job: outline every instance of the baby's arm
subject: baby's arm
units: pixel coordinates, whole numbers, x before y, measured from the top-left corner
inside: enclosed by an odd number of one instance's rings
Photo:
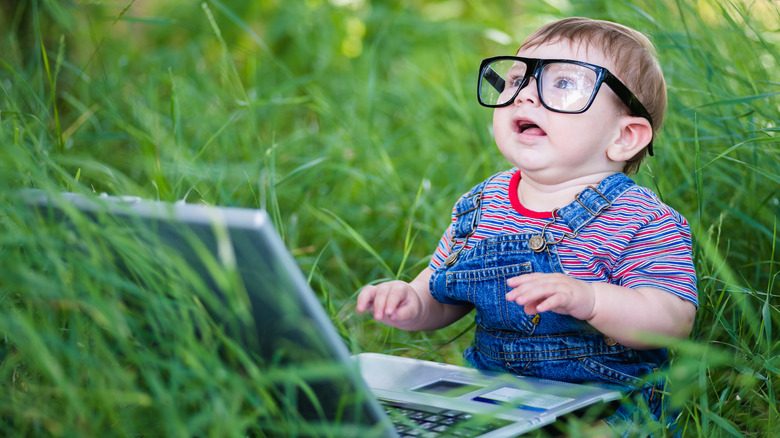
[[[691,332],[696,309],[694,304],[665,291],[651,287],[627,288],[607,283],[587,282],[575,279],[559,273],[551,274],[534,273],[508,279],[507,284],[514,289],[505,295],[507,299],[525,307],[526,313],[533,314],[548,311],[569,315],[588,322],[595,328],[623,345],[638,349],[656,348],[664,346],[654,342],[649,342],[643,334],[653,333],[678,339],[685,339]]]
[[[371,311],[375,319],[388,325],[410,331],[423,330],[433,330],[445,327],[458,320],[470,311],[473,307],[466,305],[449,305],[436,301],[429,292],[429,281],[433,271],[429,266],[409,283],[396,280],[374,285],[365,286],[358,295],[356,308],[357,312],[361,314],[367,311]]]

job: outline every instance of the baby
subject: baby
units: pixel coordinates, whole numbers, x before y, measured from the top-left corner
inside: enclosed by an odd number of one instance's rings
[[[689,336],[698,303],[689,227],[685,219],[646,188],[638,186],[627,176],[635,172],[646,154],[652,155],[653,137],[662,124],[666,103],[666,86],[650,40],[637,31],[614,23],[583,18],[569,18],[545,25],[528,37],[515,55],[485,59],[479,69],[478,102],[493,109],[493,129],[498,149],[514,168],[492,176],[469,191],[455,205],[451,222],[426,268],[412,282],[392,281],[362,288],[357,300],[357,313],[371,312],[376,320],[406,330],[435,330],[449,325],[475,309],[477,327],[473,346],[464,353],[464,361],[477,368],[572,382],[590,382],[640,395],[653,415],[660,419],[663,382],[642,379],[667,364],[666,344]],[[633,412],[625,405],[606,421],[613,425],[631,423]]]

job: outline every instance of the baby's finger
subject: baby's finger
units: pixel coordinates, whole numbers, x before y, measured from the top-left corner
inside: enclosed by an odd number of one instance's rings
[[[552,295],[542,300],[536,304],[535,309],[535,313],[541,313],[555,309],[556,309],[563,304],[562,299],[557,295]]]
[[[364,287],[359,293],[357,298],[356,309],[357,313],[361,314],[373,307],[373,303],[375,295],[377,290],[376,286],[370,285]]]
[[[529,274],[524,274],[507,279],[507,284],[509,287],[516,288],[527,284],[531,282],[536,281],[540,279],[540,273],[527,273]]]
[[[507,301],[511,301],[523,307],[526,314],[533,315],[550,309],[545,306],[541,305],[555,295],[555,294],[549,291],[541,289],[528,289],[520,291],[516,289],[506,294]]]
[[[375,294],[373,304],[373,315],[376,320],[381,321],[385,318],[386,310],[386,305],[389,294],[385,290],[379,291]]]
[[[403,302],[404,296],[402,292],[393,290],[387,296],[384,307],[384,312],[389,318],[394,319],[395,314],[399,306]]]
[[[506,293],[505,298],[509,301],[516,301],[522,297],[523,293],[521,289],[519,288],[515,288]],[[517,304],[521,304],[523,303],[519,303]]]
[[[404,319],[407,315],[408,311],[404,312],[406,306],[409,302],[410,291],[404,284],[405,288],[397,288],[387,298],[387,302],[385,305],[385,314],[392,320]]]

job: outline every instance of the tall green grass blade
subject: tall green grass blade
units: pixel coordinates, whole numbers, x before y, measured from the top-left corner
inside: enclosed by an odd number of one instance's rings
[[[408,258],[411,251],[414,240],[412,236],[412,229],[413,219],[425,187],[427,180],[423,179],[420,184],[413,206],[409,214],[409,218],[407,219],[408,225],[404,237],[403,254],[402,252],[403,257],[396,273],[395,278],[400,279],[405,269]]]
[[[64,142],[62,136],[62,132],[60,124],[60,120],[56,103],[57,88],[55,84],[56,82],[56,75],[53,75],[49,64],[48,55],[44,44],[42,42],[40,46],[46,75],[48,79],[51,95],[51,103],[50,103],[53,113],[53,117],[55,125],[55,130],[57,141],[57,148],[61,154],[64,149]]]
[[[377,261],[384,271],[391,273],[393,271],[390,267],[380,255],[358,231],[348,224],[345,220],[334,213],[325,209],[311,212],[322,221],[331,226],[334,230],[339,232],[350,238],[356,244]]]
[[[273,56],[269,48],[260,36],[243,20],[239,17],[223,3],[217,0],[208,0],[209,3],[213,4],[235,24],[253,40],[259,48],[260,48],[265,52]]]
[[[130,0],[130,1],[122,10],[116,17],[113,22],[114,25],[125,16],[125,15],[135,3],[136,0]]]

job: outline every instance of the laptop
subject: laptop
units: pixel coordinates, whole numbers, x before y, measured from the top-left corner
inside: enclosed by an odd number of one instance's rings
[[[133,197],[91,196],[69,193],[50,194],[32,189],[22,193],[26,203],[34,207],[43,222],[63,225],[85,234],[84,238],[104,240],[106,251],[123,251],[113,247],[115,234],[123,236],[121,241],[152,248],[157,256],[178,257],[197,281],[173,284],[168,287],[202,286],[189,291],[204,303],[204,308],[231,338],[249,352],[258,368],[269,373],[284,369],[295,378],[280,382],[272,395],[285,414],[285,420],[267,430],[261,427],[263,434],[278,436],[392,437],[401,436],[477,436],[492,438],[515,436],[554,423],[559,417],[588,409],[606,412],[606,406],[621,398],[621,393],[596,387],[497,373],[489,373],[454,365],[376,353],[352,354],[274,227],[267,213],[261,210],[151,201]],[[119,267],[132,272],[132,266]],[[84,223],[99,225],[84,227]]]

